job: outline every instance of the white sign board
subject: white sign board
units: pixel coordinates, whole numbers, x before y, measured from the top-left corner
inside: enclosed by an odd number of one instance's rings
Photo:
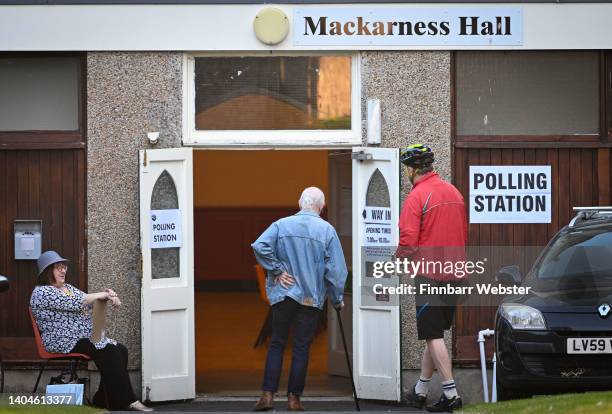
[[[470,166],[469,173],[469,195],[470,223],[551,223],[552,194],[551,166]]]
[[[358,7],[342,8],[311,7],[294,9],[294,46],[492,46],[518,46],[523,44],[523,16],[521,7],[469,8],[401,8],[373,7],[363,8]]]
[[[181,213],[180,209],[166,209],[162,210],[150,210],[150,223],[151,229],[150,248],[164,248],[181,247],[182,243],[181,218]]]
[[[378,246],[391,245],[392,243],[391,220],[391,208],[385,207],[365,207],[362,213],[364,220],[364,224],[363,246]]]

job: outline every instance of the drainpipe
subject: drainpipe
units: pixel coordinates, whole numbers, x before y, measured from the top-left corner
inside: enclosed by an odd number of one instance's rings
[[[485,336],[490,336],[494,335],[494,331],[490,329],[487,329],[479,331],[477,341],[479,343],[480,357],[482,377],[483,387],[484,402],[489,403],[488,381],[486,369],[486,361],[484,345],[485,341]]]

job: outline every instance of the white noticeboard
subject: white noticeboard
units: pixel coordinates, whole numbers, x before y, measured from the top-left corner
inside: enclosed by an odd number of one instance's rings
[[[182,241],[181,218],[181,213],[180,209],[166,209],[162,210],[151,210],[150,215],[150,230],[151,228],[150,248],[165,248],[182,247]]]
[[[470,223],[551,223],[552,196],[552,185],[551,166],[540,166],[470,166],[469,179],[469,195]]]

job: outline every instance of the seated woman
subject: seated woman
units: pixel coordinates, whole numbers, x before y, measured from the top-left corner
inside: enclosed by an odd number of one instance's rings
[[[103,335],[98,343],[91,343],[92,329],[92,303],[97,300],[110,301],[112,305],[119,306],[121,303],[116,293],[110,288],[102,292],[86,294],[73,286],[66,283],[67,261],[54,251],[46,251],[40,257],[37,262],[39,272],[37,285],[31,295],[30,306],[41,334],[44,348],[50,353],[81,353],[91,357],[101,373],[100,387],[94,398],[95,405],[104,405],[107,401],[109,409],[118,410],[153,411],[135,398],[127,370],[128,352],[125,346]]]

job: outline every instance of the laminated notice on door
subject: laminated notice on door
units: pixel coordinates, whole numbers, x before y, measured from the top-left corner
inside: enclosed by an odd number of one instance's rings
[[[106,325],[107,301],[103,300],[95,300],[93,304],[93,324],[92,335],[91,339],[92,343],[96,343],[100,341],[103,337],[103,333],[105,329]]]

